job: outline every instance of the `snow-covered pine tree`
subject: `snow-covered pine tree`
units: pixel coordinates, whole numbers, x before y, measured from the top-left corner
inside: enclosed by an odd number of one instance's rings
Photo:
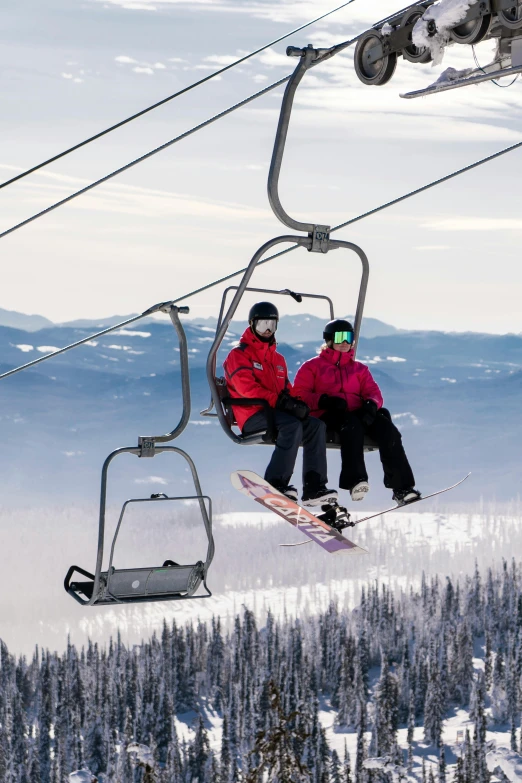
[[[443,744],[441,744],[439,754],[438,777],[438,783],[446,783],[446,767],[445,748]]]
[[[51,765],[51,738],[50,734],[54,718],[53,711],[53,699],[50,660],[50,654],[42,655],[42,662],[40,684],[39,736],[40,737],[39,758],[39,762],[41,783],[51,783],[50,779]]]
[[[381,657],[381,674],[374,693],[374,723],[370,748],[370,755],[377,757],[394,754],[397,739],[398,721],[398,685],[396,676],[390,672],[387,656],[382,650]]]
[[[331,752],[330,775],[330,779],[331,783],[343,783],[341,762],[337,753],[335,749]]]
[[[346,739],[344,745],[344,753],[343,770],[344,776],[342,779],[342,783],[353,783],[352,773],[351,768],[351,761],[349,752],[347,746]]]
[[[292,726],[296,717],[295,713],[285,714],[282,708],[281,694],[275,683],[270,682],[270,704],[272,716],[269,729],[258,733],[252,753],[259,759],[259,763],[249,773],[245,779],[245,783],[262,783],[267,772],[268,779],[274,783],[303,783],[309,779],[309,773],[295,753],[293,743],[296,733]]]
[[[443,697],[440,678],[439,659],[434,647],[432,644],[429,662],[429,675],[428,684],[424,709],[424,740],[440,748],[443,721],[446,708]]]
[[[191,754],[190,777],[191,783],[205,783],[205,777],[207,761],[210,755],[210,748],[207,731],[204,724],[202,715],[200,713],[197,720],[194,739],[190,749]]]

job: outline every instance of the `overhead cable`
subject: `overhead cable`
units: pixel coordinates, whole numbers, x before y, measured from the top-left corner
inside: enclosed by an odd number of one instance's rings
[[[226,109],[176,137],[101,178],[28,218],[0,233],[0,239],[8,235],[54,210],[117,176],[149,158],[166,149],[247,104],[288,81],[291,75],[287,76],[275,82],[256,93]]]
[[[354,2],[354,0],[350,0],[300,26],[280,37],[242,57],[165,98],[115,124],[54,156],[24,171],[0,184],[0,190],[57,160],[106,135],[132,121],[165,104],[220,75],[300,31],[326,18]]]
[[[501,150],[429,183],[348,220],[331,228],[331,233],[339,230],[410,198],[497,158],[522,146],[522,141]],[[40,363],[106,334],[145,317],[156,311],[157,306],[149,309],[140,314],[111,327],[86,337],[78,341],[4,373],[0,374],[0,380],[21,371]],[[169,303],[176,304],[221,284],[245,272],[248,267],[244,267],[179,297]],[[296,249],[298,245],[291,246],[258,262],[257,267]]]
[[[123,166],[43,210],[0,233],[0,240],[8,235],[78,197],[124,172],[138,164],[188,137],[218,120],[278,87],[290,80],[292,73],[288,75],[217,114],[185,132]],[[335,47],[339,52],[350,46],[357,41],[360,35]]]

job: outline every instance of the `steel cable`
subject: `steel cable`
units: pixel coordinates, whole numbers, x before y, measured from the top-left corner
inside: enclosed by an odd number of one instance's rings
[[[339,230],[388,208],[482,165],[510,152],[522,147],[522,141],[512,145],[429,183],[357,216],[351,219],[331,228],[331,232]],[[6,372],[0,375],[0,380],[88,342],[95,338],[116,330],[149,315],[154,308],[150,308],[142,313],[118,324],[84,338],[72,344]],[[223,283],[245,272],[248,267],[244,267],[190,292],[171,301],[172,304],[176,304]],[[288,253],[296,249],[298,245],[291,246],[258,262],[259,266]]]
[[[233,68],[296,33],[326,18],[354,2],[355,0],[348,1],[311,21],[293,30],[212,73],[188,86],[140,111],[77,144],[7,180],[0,184],[0,189],[4,188],[25,177],[79,149],[155,109],[167,103]]]
[[[88,185],[72,194],[4,231],[0,233],[0,239],[45,215],[85,193],[104,183],[189,136],[265,94],[288,81],[291,74],[285,77],[234,105],[217,114],[185,132],[105,176]]]

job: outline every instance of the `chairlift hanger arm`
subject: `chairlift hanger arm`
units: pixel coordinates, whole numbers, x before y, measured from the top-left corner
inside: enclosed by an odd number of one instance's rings
[[[320,226],[313,223],[305,223],[294,219],[286,212],[281,203],[279,195],[279,180],[283,156],[285,149],[290,119],[296,91],[307,70],[320,64],[352,45],[355,38],[332,47],[315,49],[311,44],[304,48],[289,46],[286,51],[289,57],[298,57],[299,61],[286,86],[281,107],[267,184],[269,203],[277,218],[285,225],[293,230],[304,231],[313,237],[314,241],[311,249],[323,252],[327,252],[326,244],[330,226]]]
[[[171,432],[160,436],[140,436],[138,441],[141,452],[141,456],[146,457],[153,456],[156,443],[162,443],[171,441],[180,436],[186,427],[190,418],[191,404],[189,367],[187,338],[178,314],[181,311],[188,313],[189,307],[179,308],[169,302],[159,309],[168,314],[178,336],[180,355],[180,367],[182,394],[182,414],[179,422]]]
[[[291,114],[296,91],[307,70],[327,57],[331,50],[316,50],[310,45],[302,50],[296,47],[287,47],[287,56],[296,56],[300,58],[299,62],[286,86],[279,117],[267,185],[269,203],[275,215],[283,224],[292,229],[310,234],[314,233],[314,224],[301,222],[294,219],[285,211],[281,203],[279,193],[279,179],[286,142]]]

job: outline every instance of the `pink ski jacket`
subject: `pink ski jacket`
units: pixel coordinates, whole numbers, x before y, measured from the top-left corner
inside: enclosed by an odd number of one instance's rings
[[[383,397],[367,366],[353,359],[353,351],[343,353],[324,347],[319,355],[305,362],[299,369],[295,377],[293,387],[293,394],[302,398],[311,409],[311,415],[320,416],[325,412],[319,408],[319,400],[322,394],[340,397],[344,398],[350,411],[360,408],[365,400],[372,399],[380,409],[383,404]]]
[[[239,346],[232,349],[223,363],[228,391],[231,397],[254,398],[266,399],[271,407],[275,407],[280,392],[286,389],[289,393],[293,393],[291,384],[288,379],[287,365],[283,356],[277,352],[275,341],[271,344],[264,342],[257,338],[249,327],[243,333]],[[237,425],[242,429],[247,419],[262,408],[258,405],[244,407],[232,406]]]

